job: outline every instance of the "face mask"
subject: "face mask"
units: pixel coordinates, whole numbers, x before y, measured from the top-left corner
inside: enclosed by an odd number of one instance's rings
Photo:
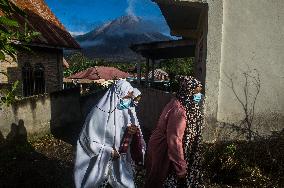
[[[120,100],[117,107],[119,110],[127,109],[131,107],[132,101],[131,99],[120,99]]]
[[[193,95],[193,100],[195,103],[199,103],[200,102],[202,98],[202,94],[201,93],[197,93]]]

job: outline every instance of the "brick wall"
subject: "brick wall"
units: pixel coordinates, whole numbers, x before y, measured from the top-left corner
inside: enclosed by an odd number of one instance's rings
[[[22,52],[18,53],[16,62],[11,61],[7,62],[0,62],[0,71],[7,73],[8,76],[0,75],[0,84],[10,84],[19,79],[20,83],[18,90],[18,95],[22,95],[22,68],[25,63],[30,63],[33,68],[35,64],[40,63],[44,66],[45,72],[45,80],[46,92],[49,93],[55,91],[61,90],[62,86],[63,78],[63,50],[57,49],[41,48],[37,48],[33,47],[31,52]]]

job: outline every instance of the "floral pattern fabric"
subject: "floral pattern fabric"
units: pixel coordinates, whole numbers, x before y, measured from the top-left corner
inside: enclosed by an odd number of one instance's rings
[[[177,178],[174,171],[170,172],[164,184],[164,187],[169,188],[187,187],[192,188],[197,188],[204,187],[203,182],[201,163],[202,158],[200,150],[202,138],[201,133],[204,122],[203,112],[204,100],[203,98],[199,103],[194,102],[193,97],[194,91],[198,86],[202,86],[200,82],[196,79],[190,76],[186,77],[183,76],[178,78],[180,84],[180,88],[177,94],[177,98],[182,104],[186,108],[187,123],[183,140],[184,153],[187,164],[187,174],[186,178],[182,181]]]

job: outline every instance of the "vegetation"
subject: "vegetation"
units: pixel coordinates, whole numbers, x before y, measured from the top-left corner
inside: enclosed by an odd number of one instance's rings
[[[26,23],[24,26],[24,31],[19,30],[20,26],[20,25],[14,18],[13,20],[13,15],[16,14],[21,15],[21,16],[26,18],[26,14],[20,9],[8,0],[0,0],[0,9],[4,15],[0,17],[0,61],[2,60],[6,60],[6,55],[10,55],[15,60],[17,51],[25,49],[25,50],[29,50],[30,49],[21,44],[22,43],[29,43],[35,37],[39,35],[39,33],[37,32],[28,30]]]
[[[67,59],[70,66],[66,71],[65,69],[64,75],[65,77],[73,74],[87,69],[88,68],[96,66],[111,66],[119,69],[123,71],[135,73],[136,69],[135,64],[130,62],[112,62],[106,61],[102,59],[91,59],[85,56],[81,53],[75,53],[67,57]],[[161,61],[160,65],[155,68],[160,68],[168,73],[173,80],[176,75],[192,75],[193,73],[193,58],[176,58],[178,59],[173,59]],[[142,73],[146,73],[146,65],[144,61],[142,64],[141,70],[142,68]]]
[[[0,9],[3,14],[0,18],[0,61],[7,61],[7,57],[12,57],[14,61],[16,58],[16,53],[21,50],[26,50],[30,51],[30,49],[23,44],[30,43],[33,38],[40,34],[37,32],[28,30],[26,23],[25,23],[23,31],[20,31],[20,25],[14,18],[13,20],[13,15],[16,14],[26,18],[26,14],[20,9],[8,0],[0,0]],[[0,106],[4,104],[9,105],[15,100],[15,90],[19,83],[17,80],[12,86],[12,90],[0,90]],[[3,72],[0,72],[0,74],[7,75]]]
[[[70,55],[70,56],[66,58],[68,62],[70,67],[64,71],[64,77],[67,77],[78,72],[85,70],[91,67],[98,66],[109,66],[117,68],[123,71],[128,72],[133,74],[137,73],[136,64],[129,62],[112,62],[106,61],[102,59],[91,59],[85,56],[81,53],[75,53]],[[178,88],[178,84],[175,78],[178,75],[193,75],[193,58],[178,58],[174,59],[164,60],[156,64],[154,68],[159,68],[165,71],[169,74],[170,84],[170,88],[171,92],[175,92]],[[156,88],[163,90],[169,91],[169,88],[162,83],[156,83],[150,86]],[[141,69],[142,75],[146,75],[146,63],[142,61],[141,65]]]
[[[130,72],[135,69],[135,64],[130,63],[114,62],[109,62],[102,59],[91,59],[85,56],[81,53],[75,53],[66,58],[68,62],[70,67],[64,71],[64,77],[67,77],[78,72],[82,71],[95,66],[109,66],[117,68],[123,71]]]
[[[217,143],[204,145],[204,161],[203,161],[205,173],[205,178],[209,184],[225,185],[235,187],[284,187],[284,161],[283,154],[284,132],[282,131],[271,136],[271,137],[265,139],[250,141],[241,141],[219,142]]]
[[[171,59],[162,61],[161,64],[161,69],[162,69],[168,73],[170,77],[174,78],[177,75],[183,75],[188,76],[193,74],[193,58],[178,58],[174,59]]]
[[[193,67],[194,59],[192,58],[177,58],[175,59],[171,59],[162,61],[161,64],[161,69],[165,71],[169,74],[170,83],[172,92],[176,92],[178,89],[178,83],[175,76],[180,75],[188,76],[193,75]]]
[[[15,101],[16,97],[16,93],[15,95],[16,91],[17,87],[18,87],[19,81],[15,81],[17,82],[13,83],[12,88],[11,90],[5,89],[0,90],[0,106],[3,106],[1,105],[6,104],[8,106],[12,104]]]

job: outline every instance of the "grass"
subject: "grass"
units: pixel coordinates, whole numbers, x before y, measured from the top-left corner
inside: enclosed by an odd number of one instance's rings
[[[222,142],[204,145],[203,153],[204,159],[203,163],[205,171],[205,177],[208,184],[216,184],[221,186],[242,187],[284,187],[284,133],[283,131],[278,134],[274,135],[269,138],[264,138],[259,140],[255,140],[251,142],[243,141]]]

